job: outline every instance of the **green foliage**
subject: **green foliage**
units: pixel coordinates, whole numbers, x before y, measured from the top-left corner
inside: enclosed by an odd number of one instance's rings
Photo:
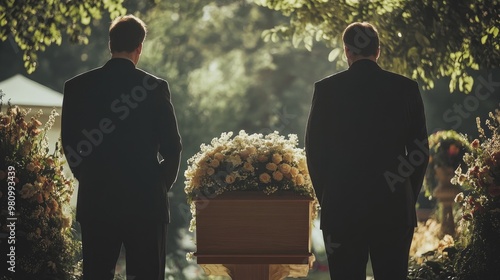
[[[61,45],[64,34],[68,35],[71,43],[87,44],[91,29],[90,25],[93,19],[101,19],[103,10],[109,12],[110,18],[114,18],[125,13],[126,9],[122,5],[123,0],[78,0],[74,1],[52,0],[32,0],[26,1],[4,0],[0,8],[0,40],[5,41],[10,38],[14,41],[16,46],[24,53],[23,57],[24,65],[29,74],[36,70],[38,57],[37,53],[45,51],[45,49],[53,44]]]
[[[500,66],[500,39],[499,35],[500,17],[500,5],[498,0],[482,0],[471,2],[466,0],[448,1],[439,1],[425,0],[421,1],[387,0],[361,1],[354,0],[336,1],[312,0],[307,1],[297,0],[254,0],[258,4],[280,12],[289,18],[289,23],[282,25],[278,25],[263,33],[264,39],[273,42],[281,38],[290,39],[296,47],[302,44],[310,50],[314,41],[327,41],[332,49],[329,57],[330,61],[336,61],[337,66],[345,67],[346,62],[338,57],[342,50],[341,34],[347,25],[356,21],[367,21],[372,23],[379,29],[381,40],[381,54],[380,63],[386,68],[422,81],[425,89],[434,88],[434,81],[442,77],[450,78],[449,88],[451,93],[456,90],[467,93],[471,92],[474,81],[470,71],[482,68],[489,69]]]

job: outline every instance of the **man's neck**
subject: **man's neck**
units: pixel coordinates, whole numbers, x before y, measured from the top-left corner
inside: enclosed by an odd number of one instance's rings
[[[348,63],[349,67],[354,63],[357,61],[364,60],[370,60],[374,62],[377,62],[377,58],[374,56],[365,57],[363,56],[359,56],[349,61],[348,59]]]
[[[133,58],[131,54],[123,52],[118,52],[120,53],[115,52],[114,54],[113,52],[111,58],[118,58],[130,60],[135,66],[137,64],[135,63]]]

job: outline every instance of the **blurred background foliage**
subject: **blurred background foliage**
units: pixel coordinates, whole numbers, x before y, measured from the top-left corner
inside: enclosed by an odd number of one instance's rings
[[[380,30],[382,49],[380,63],[385,68],[417,79],[422,87],[429,133],[450,128],[475,137],[475,116],[484,117],[498,106],[500,101],[499,42],[498,38],[499,10],[498,1],[478,0],[473,5],[466,1],[425,1],[382,0],[365,1],[347,0],[337,1],[307,0],[251,0],[211,0],[129,1],[117,0],[95,1],[26,0],[21,2],[10,0],[0,0],[0,81],[20,73],[62,93],[64,81],[80,73],[103,65],[110,57],[108,49],[108,29],[112,18],[119,14],[131,13],[143,18],[149,29],[139,67],[169,81],[184,147],[180,176],[171,193],[172,221],[169,227],[169,265],[176,280],[197,276],[200,272],[185,260],[185,253],[194,250],[191,234],[187,232],[190,215],[183,190],[185,161],[199,150],[199,145],[226,131],[240,131],[268,133],[277,130],[283,135],[294,133],[303,139],[314,82],[326,76],[348,68],[339,38],[345,26],[353,21],[370,21]],[[325,270],[321,263],[314,271]],[[316,256],[325,263],[321,251]]]
[[[314,41],[325,41],[332,49],[329,59],[339,66],[345,66],[345,62],[337,58],[342,51],[341,33],[346,26],[355,21],[367,21],[375,24],[380,33],[382,55],[380,62],[384,67],[419,80],[425,89],[433,89],[436,80],[445,77],[450,79],[449,86],[451,92],[457,90],[470,93],[474,83],[473,70],[496,67],[500,64],[500,17],[499,12],[500,4],[499,0],[477,0],[473,1],[463,0],[445,1],[423,0],[416,1],[396,0],[374,0],[370,1],[350,0],[331,1],[319,0],[255,0],[259,4],[280,12],[290,18],[286,24],[276,26],[266,33],[266,38],[276,41],[280,37],[292,39],[295,45],[303,44],[307,49],[311,48]]]

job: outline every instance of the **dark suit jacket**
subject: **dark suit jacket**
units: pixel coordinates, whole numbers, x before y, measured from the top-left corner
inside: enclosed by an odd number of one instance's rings
[[[331,230],[357,229],[373,220],[385,225],[416,225],[415,202],[421,187],[428,160],[427,133],[423,105],[417,83],[405,77],[383,70],[372,60],[361,60],[353,63],[349,69],[326,78],[316,83],[306,134],[306,151],[310,175],[321,206],[321,228]]]
[[[62,119],[62,143],[67,160],[74,175],[79,181],[77,205],[77,220],[81,221],[110,220],[120,220],[132,223],[138,219],[169,222],[167,193],[176,178],[179,166],[181,147],[181,141],[167,82],[136,68],[132,62],[126,59],[115,58],[108,61],[104,66],[76,76],[65,83]],[[161,156],[163,161],[159,163]]]

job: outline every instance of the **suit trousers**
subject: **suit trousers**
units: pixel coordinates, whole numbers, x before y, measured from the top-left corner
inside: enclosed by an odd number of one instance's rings
[[[378,225],[374,225],[363,228],[361,227],[351,231],[347,230],[340,232],[338,230],[330,231],[323,229],[323,234],[331,278],[333,280],[366,280],[366,268],[369,255],[371,262],[375,280],[407,280],[409,251],[414,231],[414,227],[406,226],[401,227]]]
[[[114,276],[116,263],[118,259],[122,245],[125,247],[127,280],[163,280],[165,272],[167,223],[152,221],[129,221],[125,222],[113,221],[86,221],[80,223],[82,232],[83,266],[83,280],[113,280]]]

